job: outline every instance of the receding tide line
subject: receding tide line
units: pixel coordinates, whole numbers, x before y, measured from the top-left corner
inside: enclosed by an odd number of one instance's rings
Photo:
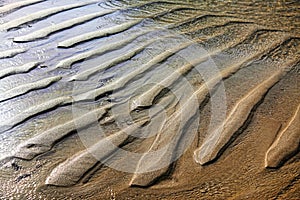
[[[290,68],[290,66],[296,63],[293,61],[289,63],[284,68],[277,71],[270,77],[254,88],[241,99],[237,102],[223,123],[212,132],[208,134],[208,137],[204,141],[200,148],[195,151],[194,157],[196,161],[202,165],[212,161],[218,157],[224,148],[233,137],[236,132],[243,126],[249,117],[251,112],[255,107],[264,97],[269,90],[287,73]]]
[[[25,1],[20,1],[8,4],[1,7],[0,8],[0,13],[3,13],[12,11],[19,8],[31,5],[37,3],[44,1],[46,0],[23,0]]]
[[[111,13],[115,11],[111,10],[107,10],[105,11],[98,12],[96,13],[90,14],[73,19],[65,21],[64,22],[53,25],[47,27],[33,32],[29,34],[22,36],[16,37],[12,40],[15,42],[28,42],[43,38],[53,33],[81,24],[89,21],[98,17],[100,17]]]
[[[15,28],[23,24],[31,22],[36,20],[40,20],[46,17],[65,11],[72,9],[81,7],[94,3],[98,2],[94,0],[92,1],[86,1],[82,3],[79,3],[61,6],[47,9],[43,10],[30,14],[26,15],[26,16],[15,19],[0,25],[0,31],[3,30],[8,30],[12,28]]]
[[[300,140],[300,104],[299,104],[295,112],[295,113],[290,120],[287,126],[279,133],[277,138],[268,150],[265,156],[265,167],[275,168],[280,166],[285,160],[289,159],[292,155],[296,153],[299,148]]]

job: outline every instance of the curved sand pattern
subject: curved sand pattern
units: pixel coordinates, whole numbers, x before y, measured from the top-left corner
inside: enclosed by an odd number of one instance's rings
[[[0,53],[0,133],[1,183],[4,193],[0,193],[5,198],[64,198],[68,197],[94,199],[246,199],[292,199],[298,197],[299,181],[299,75],[300,47],[298,2],[291,1],[275,4],[261,1],[251,2],[247,0],[234,3],[229,1],[217,2],[151,1],[96,1],[80,2],[73,0],[62,2],[35,0],[24,0],[4,4],[0,9],[3,19],[0,27],[3,44]],[[215,98],[223,99],[222,105],[214,105]],[[140,156],[126,157],[123,151],[135,154]],[[117,171],[123,167],[128,169],[128,173]],[[82,106],[83,112],[76,110],[77,105]],[[219,119],[213,119],[213,113],[219,114]],[[22,13],[33,8],[38,11]],[[219,96],[223,87],[225,96]],[[102,130],[106,135],[99,139]],[[45,22],[51,26],[40,26]],[[46,9],[38,9],[42,4]],[[205,50],[197,52],[196,48]]]

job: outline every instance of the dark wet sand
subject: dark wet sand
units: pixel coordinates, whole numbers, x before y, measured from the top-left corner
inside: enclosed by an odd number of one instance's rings
[[[300,156],[299,152],[300,136],[299,124],[300,108],[300,19],[300,4],[296,1],[265,2],[261,1],[210,1],[205,3],[186,1],[109,1],[101,3],[94,1],[75,1],[4,0],[0,2],[0,38],[0,136],[0,199],[300,199]],[[149,159],[142,154],[159,150],[167,146],[167,151]],[[116,146],[112,147],[106,140],[99,136],[103,131]],[[150,169],[156,169],[152,172],[140,173]],[[159,108],[164,105],[163,113]],[[132,152],[140,156],[135,158]]]

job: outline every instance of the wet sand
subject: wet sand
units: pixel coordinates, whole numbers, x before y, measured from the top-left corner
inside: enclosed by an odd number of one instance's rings
[[[300,34],[300,4],[296,1],[212,1],[206,2],[176,1],[81,1],[5,0],[0,2],[0,78],[0,186],[0,199],[252,199],[300,199],[300,164],[299,160],[300,128]]]

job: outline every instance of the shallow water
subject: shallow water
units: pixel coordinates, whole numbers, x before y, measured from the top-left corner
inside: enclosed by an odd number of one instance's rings
[[[286,140],[279,144],[290,149],[289,155],[279,150],[282,160],[273,157],[271,162],[280,163],[272,176],[264,167],[268,159],[266,152],[276,139],[285,134],[290,134],[296,142],[300,138],[297,118],[299,101],[300,5],[297,1],[160,1],[60,1],[51,0],[35,2],[24,1],[0,1],[0,39],[0,91],[0,157],[1,161],[0,182],[3,187],[2,197],[19,199],[54,198],[116,198],[179,198],[187,194],[190,198],[262,197],[283,198],[294,197],[299,187],[299,148]],[[252,188],[247,192],[250,176],[262,186],[281,180],[263,195],[260,188]],[[33,62],[39,62],[36,66],[25,70],[24,65]],[[225,174],[227,168],[237,169]],[[210,181],[214,181],[213,185],[202,185]],[[44,82],[53,76],[52,82]],[[293,186],[285,186],[290,180]],[[138,187],[151,187],[143,190]],[[156,188],[164,189],[159,193]],[[21,48],[25,52],[17,52]]]

